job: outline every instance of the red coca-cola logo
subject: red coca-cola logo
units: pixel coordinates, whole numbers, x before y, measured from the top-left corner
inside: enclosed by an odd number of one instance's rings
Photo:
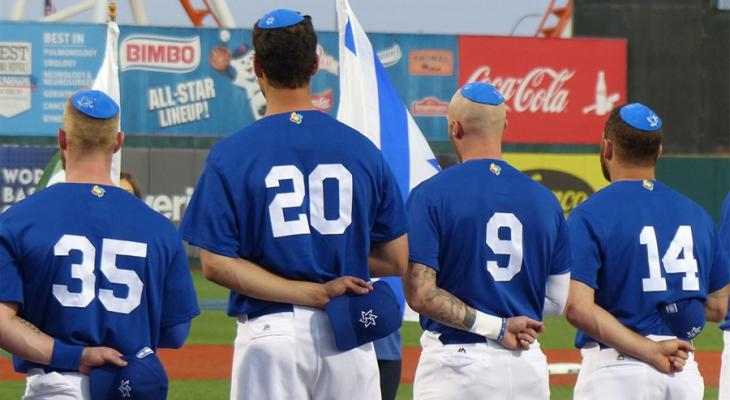
[[[487,65],[476,69],[469,78],[468,82],[479,81],[492,84],[504,95],[507,108],[519,112],[564,113],[568,104],[569,90],[564,86],[574,75],[576,71],[565,68],[556,70],[550,67],[536,67],[529,71],[523,76],[492,76],[491,67]]]
[[[508,125],[504,135],[504,141],[511,143],[599,144],[607,116],[614,107],[626,102],[626,41],[610,39],[562,39],[556,40],[537,38],[510,37],[459,36],[458,80],[460,84],[476,81],[486,82],[495,86],[505,97],[505,104],[508,108]]]

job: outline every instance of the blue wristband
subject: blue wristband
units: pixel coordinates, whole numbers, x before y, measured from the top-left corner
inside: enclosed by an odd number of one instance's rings
[[[502,318],[502,323],[499,335],[498,334],[497,340],[498,342],[502,342],[503,339],[505,334],[506,329],[506,325],[507,321],[506,318]]]
[[[56,369],[72,371],[78,371],[81,361],[84,346],[70,345],[63,342],[58,339],[54,339],[54,345],[51,360],[49,366]]]

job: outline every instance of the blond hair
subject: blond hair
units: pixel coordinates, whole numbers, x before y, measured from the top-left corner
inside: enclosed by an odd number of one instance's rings
[[[83,152],[93,151],[112,152],[115,146],[116,140],[116,135],[119,130],[119,113],[110,119],[100,119],[92,118],[80,112],[74,108],[69,100],[66,104],[64,109],[63,124],[63,129],[66,133],[67,146],[72,149],[79,150]]]

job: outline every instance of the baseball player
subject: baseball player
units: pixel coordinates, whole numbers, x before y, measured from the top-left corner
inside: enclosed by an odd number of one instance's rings
[[[719,400],[730,400],[730,313],[725,317],[725,321],[720,326],[723,331],[723,335],[724,347],[722,355],[722,364],[720,377],[719,396]],[[730,263],[730,191],[724,201],[722,209],[721,222],[718,245],[726,257],[726,265],[729,269],[728,263]]]
[[[279,8],[263,16],[253,27],[254,68],[267,102],[266,116],[213,146],[182,223],[183,238],[201,249],[201,262],[206,278],[231,290],[227,313],[239,320],[235,344],[231,390],[231,399],[292,399],[323,398],[376,399],[380,397],[378,369],[372,342],[347,351],[337,351],[330,321],[323,309],[330,299],[349,290],[362,295],[370,290],[369,276],[401,275],[407,264],[407,223],[400,193],[393,176],[378,149],[363,135],[313,108],[310,98],[310,79],[317,70],[316,37],[310,17]]]
[[[638,102],[614,108],[606,121],[600,160],[605,177],[612,184],[593,195],[570,214],[568,220],[573,256],[572,279],[566,317],[577,329],[576,346],[582,349],[582,364],[575,391],[575,399],[702,399],[703,381],[693,357],[693,348],[689,341],[702,331],[705,319],[719,321],[724,317],[728,304],[726,287],[730,279],[728,268],[720,263],[714,222],[700,206],[655,179],[655,164],[661,153],[662,121],[654,111]]]
[[[187,336],[191,320],[199,311],[182,241],[174,225],[129,193],[113,185],[110,176],[112,154],[120,149],[124,135],[118,131],[118,105],[101,91],[84,91],[73,95],[65,107],[63,125],[57,135],[65,166],[67,183],[60,183],[38,192],[13,206],[0,216],[0,347],[12,353],[15,370],[28,374],[25,399],[89,399],[88,375],[90,368],[109,362],[119,366],[127,364],[120,358],[124,354],[133,354],[141,347],[180,347]]]
[[[411,192],[408,202],[410,263],[404,279],[405,292],[409,305],[420,314],[424,332],[421,338],[422,351],[415,377],[414,394],[415,399],[469,399],[484,398],[549,399],[547,360],[535,339],[543,326],[540,321],[544,313],[558,314],[562,312],[568,292],[570,259],[567,229],[559,203],[550,191],[502,160],[501,141],[506,125],[506,108],[503,97],[492,85],[476,82],[466,84],[453,96],[448,109],[449,136],[460,163],[425,181]]]

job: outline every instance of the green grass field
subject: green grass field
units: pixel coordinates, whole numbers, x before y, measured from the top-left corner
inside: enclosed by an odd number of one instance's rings
[[[194,320],[187,344],[232,344],[235,334],[235,322],[222,311],[205,310]],[[202,381],[176,380],[170,382],[169,398],[174,400],[227,399],[230,384],[225,380]],[[561,317],[547,317],[545,321],[546,330],[540,338],[543,349],[572,349],[575,330]],[[200,272],[194,270],[193,275],[200,302],[215,300],[226,300],[228,295],[227,291],[205,280]],[[722,350],[722,334],[715,324],[709,324],[695,342],[695,346],[700,350]],[[406,322],[402,329],[403,345],[415,347],[419,346],[420,326],[413,322]],[[18,399],[23,394],[24,382],[0,382],[0,399]],[[572,388],[553,386],[551,390],[551,399],[572,399]],[[398,400],[412,399],[412,386],[403,384],[399,389]],[[709,387],[705,393],[705,399],[717,399],[717,388]],[[7,353],[0,352],[0,356],[7,356]]]

